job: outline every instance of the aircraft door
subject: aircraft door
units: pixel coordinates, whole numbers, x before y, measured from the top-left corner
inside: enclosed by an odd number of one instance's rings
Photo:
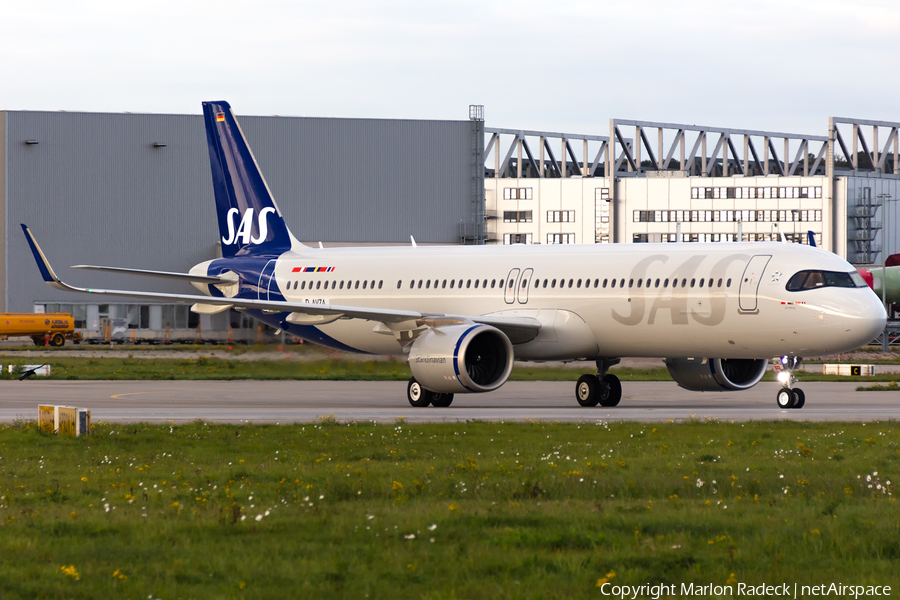
[[[518,302],[521,304],[527,304],[529,290],[533,273],[533,268],[528,268],[523,271],[521,280],[518,286]]]
[[[505,281],[504,297],[507,304],[513,304],[516,298],[517,284],[520,273],[520,268],[513,268]]]
[[[277,283],[275,283],[274,271],[275,271],[276,260],[272,259],[267,262],[260,274],[258,285],[258,300],[268,300],[270,289],[274,284],[277,291]]]
[[[755,312],[758,308],[757,297],[758,289],[764,270],[771,258],[771,255],[758,255],[752,257],[744,271],[739,288],[739,307],[741,312]]]

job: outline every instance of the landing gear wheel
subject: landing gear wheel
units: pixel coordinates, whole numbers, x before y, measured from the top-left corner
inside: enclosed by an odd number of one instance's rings
[[[431,404],[434,394],[421,386],[415,378],[410,378],[407,389],[407,394],[408,400],[411,406],[419,408],[428,406]]]
[[[792,391],[793,398],[793,402],[791,408],[798,409],[802,408],[805,403],[805,394],[800,388],[794,388],[790,391]]]
[[[600,405],[606,407],[613,407],[618,405],[621,399],[622,393],[622,388],[621,383],[617,376],[608,374],[603,379],[601,383],[604,393],[600,393],[599,401]]]
[[[450,393],[433,393],[431,403],[432,406],[441,408],[450,406],[454,398],[454,394]]]
[[[788,388],[783,388],[776,394],[776,401],[780,409],[788,409],[793,407],[795,399],[792,390]]]
[[[578,380],[576,386],[576,399],[581,407],[593,407],[597,405],[600,400],[600,396],[602,385],[598,377],[591,374],[584,374]]]
[[[62,347],[66,341],[61,333],[56,333],[51,336],[50,342],[50,346],[57,347]]]

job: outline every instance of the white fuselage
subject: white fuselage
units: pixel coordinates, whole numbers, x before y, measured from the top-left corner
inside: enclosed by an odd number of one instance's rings
[[[274,268],[274,282],[258,288],[259,298],[323,304],[414,310],[426,313],[531,317],[543,323],[537,338],[514,346],[517,360],[563,360],[608,357],[694,357],[757,358],[777,356],[812,356],[849,350],[873,340],[884,328],[885,313],[879,300],[869,288],[828,287],[800,292],[786,292],[785,283],[799,270],[855,271],[850,264],[828,251],[795,244],[769,243],[581,245],[569,246],[443,246],[300,249],[283,254],[267,268]],[[369,353],[398,354],[402,345],[378,323],[353,318],[317,326],[318,331],[353,349]]]

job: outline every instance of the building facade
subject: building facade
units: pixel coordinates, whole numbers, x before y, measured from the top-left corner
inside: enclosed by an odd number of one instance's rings
[[[207,145],[202,115],[171,115],[0,111],[0,289],[0,312],[69,311],[89,335],[100,334],[104,322],[153,337],[168,329],[180,337],[193,336],[195,327],[225,335],[229,327],[249,326],[239,313],[197,317],[184,305],[138,304],[126,298],[85,298],[48,287],[41,279],[18,224],[27,223],[63,279],[86,287],[191,293],[197,291],[184,283],[70,269],[71,264],[104,265],[186,272],[192,265],[218,256],[219,249]],[[241,116],[237,117],[282,212],[297,238],[308,242],[391,244],[408,243],[411,235],[420,243],[459,243],[462,227],[483,222],[483,201],[475,203],[472,197],[483,198],[483,120],[435,121]]]

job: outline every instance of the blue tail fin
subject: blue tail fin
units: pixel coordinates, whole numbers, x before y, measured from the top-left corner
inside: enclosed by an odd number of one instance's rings
[[[228,257],[240,254],[275,254],[291,249],[293,238],[273,198],[266,182],[228,103],[223,101],[203,102],[204,119],[207,137],[219,230],[223,256]]]

